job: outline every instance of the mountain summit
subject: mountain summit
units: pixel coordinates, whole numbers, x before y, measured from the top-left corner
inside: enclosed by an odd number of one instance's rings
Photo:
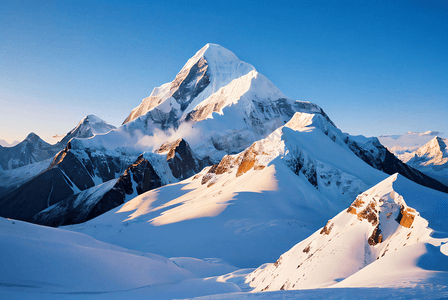
[[[178,118],[182,117],[189,107],[193,107],[223,87],[227,85],[233,80],[245,75],[251,71],[256,70],[253,66],[238,59],[236,55],[222,46],[215,44],[207,44],[191,58],[187,62],[172,82],[163,85],[155,88],[149,97],[145,98],[139,106],[134,109],[126,119],[123,124],[127,123],[141,116],[154,109],[167,113],[171,113]]]
[[[89,138],[95,135],[109,132],[111,130],[117,128],[114,126],[109,124],[97,116],[90,114],[92,115],[88,115],[81,120],[76,127],[66,134],[66,135],[59,143],[65,147],[68,141],[75,137],[78,138]]]

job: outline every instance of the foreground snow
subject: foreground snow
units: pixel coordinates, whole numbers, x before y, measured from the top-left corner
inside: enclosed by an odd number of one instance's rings
[[[0,218],[0,247],[1,251],[0,262],[1,269],[0,278],[0,294],[2,299],[77,299],[81,298],[110,299],[128,297],[132,298],[169,299],[180,297],[192,297],[217,293],[240,292],[241,290],[236,284],[220,279],[218,275],[234,272],[236,268],[219,261],[184,258],[168,259],[154,254],[132,251],[98,241],[86,235],[59,229],[49,228],[17,221]],[[244,274],[226,277],[241,277],[248,272],[240,271]]]

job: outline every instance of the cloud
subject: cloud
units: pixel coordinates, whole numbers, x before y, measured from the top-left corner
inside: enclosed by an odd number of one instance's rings
[[[176,129],[169,129],[164,131],[160,129],[155,128],[152,135],[143,134],[140,130],[133,133],[138,136],[138,140],[136,144],[137,147],[143,149],[150,149],[154,150],[159,148],[163,144],[167,142],[172,142],[180,138],[182,138],[190,144],[195,144],[200,141],[203,137],[202,133],[200,129],[193,126],[193,124],[187,123],[183,123]]]

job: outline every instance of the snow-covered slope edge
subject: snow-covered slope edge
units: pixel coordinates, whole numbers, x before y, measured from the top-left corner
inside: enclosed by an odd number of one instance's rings
[[[395,174],[358,196],[349,208],[328,221],[326,225],[282,255],[275,263],[262,266],[246,278],[255,291],[302,289],[337,286],[396,286],[403,287],[410,286],[432,274],[427,269],[433,270],[422,257],[429,252],[433,255],[432,260],[439,258],[446,262],[448,253],[440,247],[443,242],[448,242],[448,230],[444,234],[444,239],[431,238],[432,229],[428,228],[428,221],[420,216],[419,212],[408,206],[402,196],[394,190],[394,183],[400,175]],[[440,225],[440,217],[427,214],[437,229],[447,230],[447,224]],[[443,266],[445,281],[448,285],[448,267]],[[424,205],[438,203],[434,200]],[[448,202],[444,201],[445,209]],[[362,270],[367,267],[369,272]],[[403,177],[399,181],[406,181]],[[385,269],[391,271],[385,273]]]

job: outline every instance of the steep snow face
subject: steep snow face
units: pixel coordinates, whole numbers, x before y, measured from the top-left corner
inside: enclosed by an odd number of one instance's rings
[[[442,241],[447,242],[448,238],[439,241],[430,237],[432,230],[428,228],[428,221],[421,217],[416,210],[408,206],[402,196],[394,190],[394,183],[399,175],[396,173],[358,196],[348,209],[343,211],[328,221],[326,225],[282,255],[274,264],[270,264],[261,267],[248,276],[247,280],[256,291],[263,291],[314,288],[331,286],[339,282],[339,286],[350,286],[350,281],[344,284],[344,279],[355,274],[370,264],[375,263],[384,266],[381,261],[392,254],[397,259],[398,252],[415,244],[430,242],[440,246]],[[416,257],[405,250],[408,255],[406,266],[396,266],[395,274],[398,270],[402,273],[392,278],[386,274],[390,285],[400,284],[407,286],[400,281],[409,269],[416,271],[416,266],[411,267],[409,261],[415,261]],[[374,273],[364,278],[364,282],[369,282],[369,278],[375,277],[376,281],[371,281],[370,285],[378,284],[378,277],[385,275],[380,268],[373,267]],[[419,251],[419,255],[424,255],[424,251]],[[415,283],[408,282],[409,287]],[[420,269],[420,277],[424,271]],[[351,279],[352,284],[357,281]],[[355,276],[358,280],[362,278]]]
[[[405,134],[399,135],[384,135],[378,137],[379,141],[393,153],[396,155],[412,152],[423,146],[440,133],[435,131],[428,131],[423,133],[410,131]]]
[[[190,105],[193,107],[224,86],[228,84],[233,80],[246,74],[255,69],[251,65],[241,61],[230,51],[216,44],[207,44],[194,55],[184,66],[173,81],[154,89],[150,96],[144,99],[140,105],[134,109],[124,122],[124,124],[146,114],[147,112],[155,109],[163,113],[176,115],[179,120]]]
[[[439,137],[435,137],[423,146],[417,149],[416,151],[399,155],[398,154],[398,158],[407,164],[430,176],[431,176],[445,184],[448,184],[448,146],[447,148],[448,139],[444,139]]]

